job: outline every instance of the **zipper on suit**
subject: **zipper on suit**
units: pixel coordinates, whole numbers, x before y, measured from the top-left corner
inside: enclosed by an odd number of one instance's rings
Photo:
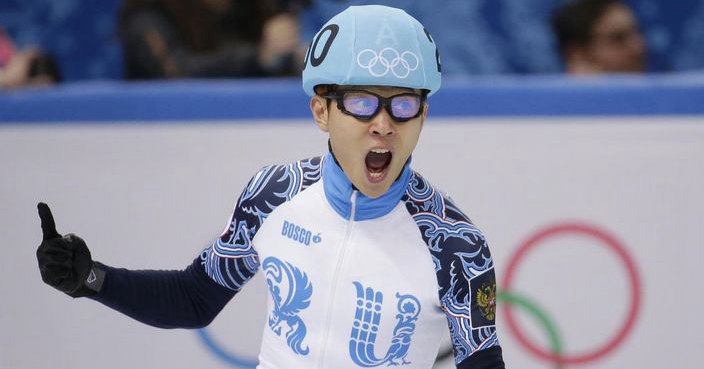
[[[317,368],[324,369],[324,363],[328,342],[328,338],[330,334],[333,309],[335,305],[336,298],[336,294],[338,290],[339,277],[343,269],[345,262],[347,251],[350,246],[350,241],[355,218],[356,208],[357,190],[353,190],[350,200],[351,204],[351,210],[347,225],[346,224],[345,236],[337,261],[332,280],[332,288],[329,295],[328,306],[327,312],[325,318],[324,332],[323,341]]]

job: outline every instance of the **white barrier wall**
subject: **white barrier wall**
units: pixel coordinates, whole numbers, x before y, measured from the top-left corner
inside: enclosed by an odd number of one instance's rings
[[[512,304],[518,329],[509,328],[505,311],[500,308],[497,320],[507,368],[553,368],[557,365],[534,353],[519,340],[522,334],[536,350],[550,353],[555,343],[546,332],[556,335],[566,361],[578,361],[582,368],[699,368],[704,320],[698,310],[704,303],[698,265],[704,255],[700,224],[704,218],[704,119],[700,117],[429,119],[414,157],[414,167],[449,194],[485,233],[493,250],[500,287],[505,285],[509,264],[513,274],[510,295],[524,298],[530,305]],[[266,316],[264,283],[258,275],[204,333],[213,340],[209,347],[195,331],[153,329],[90,300],[70,298],[41,283],[34,253],[42,237],[35,203],[45,200],[53,210],[59,233],[75,232],[86,240],[95,258],[110,265],[143,269],[182,269],[219,235],[241,188],[259,167],[321,154],[327,150],[325,138],[310,121],[199,122],[151,124],[0,125],[0,226],[3,238],[3,255],[0,261],[0,369],[81,368],[225,368],[238,367],[218,356],[213,347],[221,348],[233,360],[254,361]],[[577,228],[529,242],[539,232],[566,224],[581,225],[592,233]],[[534,306],[551,324],[547,328],[527,306]],[[448,360],[438,363],[440,369],[453,367]]]

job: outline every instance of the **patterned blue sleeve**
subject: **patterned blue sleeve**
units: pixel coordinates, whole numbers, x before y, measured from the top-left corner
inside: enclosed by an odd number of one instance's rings
[[[415,221],[424,240],[428,246],[434,263],[439,286],[439,296],[442,308],[447,318],[455,355],[455,361],[458,366],[466,361],[471,361],[471,357],[481,350],[499,346],[495,326],[496,300],[496,282],[493,262],[485,237],[458,208],[418,174],[414,173],[404,199],[407,209]],[[492,348],[492,352],[500,351]]]
[[[208,248],[202,252],[200,258],[205,271],[211,278],[219,284],[235,291],[239,291],[242,287],[258,270],[260,263],[256,250],[252,247],[252,241],[266,218],[276,207],[289,200],[298,193],[309,186],[320,178],[321,156],[296,162],[286,165],[276,165],[263,168],[252,178],[241,195],[235,207],[228,226],[222,235]]]

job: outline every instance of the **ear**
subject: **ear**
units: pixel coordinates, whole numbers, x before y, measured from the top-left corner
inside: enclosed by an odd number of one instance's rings
[[[310,108],[314,119],[320,130],[324,132],[329,132],[328,122],[329,116],[329,112],[327,108],[327,100],[320,96],[316,95],[311,97],[310,104]]]

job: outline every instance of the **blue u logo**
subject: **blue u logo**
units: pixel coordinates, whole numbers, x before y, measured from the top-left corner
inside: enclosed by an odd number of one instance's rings
[[[419,300],[413,295],[402,295],[396,292],[398,314],[396,315],[397,323],[394,329],[390,347],[382,358],[378,358],[375,353],[376,340],[380,322],[383,302],[383,294],[368,287],[363,287],[360,282],[354,282],[357,291],[356,308],[349,344],[349,350],[352,360],[358,365],[364,367],[375,367],[385,363],[389,365],[401,365],[410,364],[406,359],[415,327],[421,308]]]

